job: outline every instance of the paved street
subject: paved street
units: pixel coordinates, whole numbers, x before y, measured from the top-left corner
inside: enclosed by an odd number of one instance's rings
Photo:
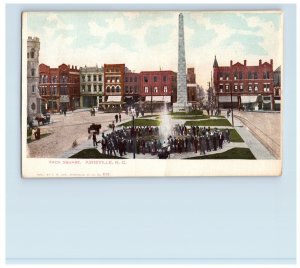
[[[73,112],[69,112],[66,116],[58,114],[51,115],[51,119],[55,122],[41,127],[41,134],[46,133],[53,133],[46,137],[28,144],[28,149],[29,157],[66,158],[71,156],[84,149],[93,148],[92,144],[92,140],[86,129],[93,123],[102,124],[101,131],[110,131],[108,126],[114,119],[114,113],[109,113],[97,112],[95,116],[90,116],[90,112],[81,110]],[[249,148],[257,159],[275,159],[276,156],[273,151],[281,150],[275,147],[272,151],[268,147],[268,142],[276,140],[275,146],[279,140],[280,145],[280,123],[280,114],[276,113],[255,113],[239,112],[235,111],[235,128],[246,143],[225,143],[223,149],[216,152],[221,153],[235,147]],[[183,158],[192,157],[200,154],[192,153],[172,154],[170,158]],[[136,154],[136,158],[157,158],[157,156]],[[122,123],[132,119],[122,112]],[[185,120],[173,120],[173,124],[184,124]],[[72,147],[72,143],[76,140],[78,144],[76,147]],[[127,157],[132,159],[132,154],[128,154]],[[99,145],[98,150],[101,152]],[[216,153],[211,152],[207,154]]]

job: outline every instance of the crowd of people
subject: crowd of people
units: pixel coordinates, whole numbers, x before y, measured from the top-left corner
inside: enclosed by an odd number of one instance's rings
[[[115,129],[110,133],[102,133],[101,139],[97,140],[96,134],[93,134],[93,141],[94,147],[97,147],[100,143],[102,152],[104,154],[112,156],[123,156],[134,151],[136,154],[145,154],[158,155],[161,150],[166,150],[169,155],[173,153],[180,153],[192,152],[199,153],[204,156],[207,152],[216,151],[223,148],[225,142],[230,143],[230,129],[222,129],[206,127],[192,126],[188,127],[185,125],[175,125],[172,132],[165,142],[160,139],[159,127],[148,126],[126,127],[119,129]]]

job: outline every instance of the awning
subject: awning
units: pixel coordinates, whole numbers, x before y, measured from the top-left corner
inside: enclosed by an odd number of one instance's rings
[[[281,102],[281,100],[275,100],[275,104],[280,104]]]
[[[170,103],[171,101],[171,96],[152,96],[152,101],[155,102],[165,102]],[[151,96],[146,96],[145,102],[146,101],[152,102],[151,101]]]
[[[257,96],[241,96],[241,102],[244,104],[250,103],[254,103],[257,102]]]
[[[108,96],[107,102],[121,102],[121,100],[122,96]]]
[[[271,96],[264,96],[263,99],[263,103],[267,104],[270,103],[271,103]]]
[[[219,102],[224,103],[230,103],[231,101],[231,96],[219,96]],[[237,96],[232,96],[232,102],[237,102]]]

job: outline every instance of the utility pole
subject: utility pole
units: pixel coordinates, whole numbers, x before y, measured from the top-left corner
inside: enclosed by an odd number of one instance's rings
[[[234,128],[234,124],[233,113],[233,106],[232,93],[232,86],[231,88],[231,92],[230,90],[231,94],[231,111],[232,121],[232,125]]]

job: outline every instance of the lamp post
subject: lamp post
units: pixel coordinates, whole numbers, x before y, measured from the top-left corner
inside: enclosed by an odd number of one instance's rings
[[[136,134],[134,121],[135,117],[135,110],[132,115],[132,132],[131,134],[133,138],[133,159],[135,159],[136,142]]]
[[[153,95],[152,90],[152,86],[150,86],[151,96],[151,115],[153,114],[153,110],[152,101],[153,103],[152,99]]]
[[[233,128],[234,126],[233,113],[233,106],[232,93],[232,86],[231,88],[231,92],[230,90],[231,94],[231,109],[232,123]]]

